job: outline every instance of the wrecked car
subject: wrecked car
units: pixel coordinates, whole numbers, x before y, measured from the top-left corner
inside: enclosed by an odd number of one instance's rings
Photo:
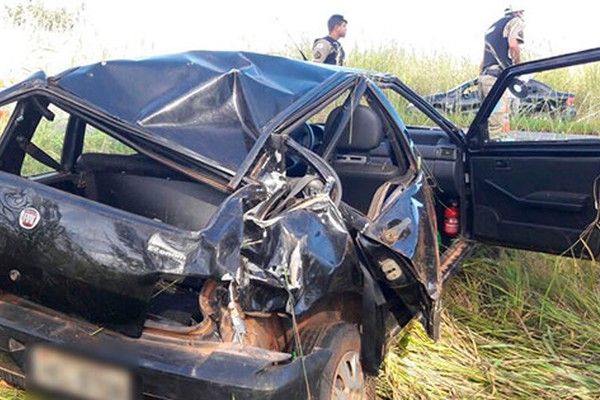
[[[514,112],[528,115],[535,114],[550,114],[560,116],[564,119],[570,119],[576,115],[575,100],[575,95],[572,93],[559,91],[547,84],[535,79],[527,79],[519,85],[520,92],[513,91],[513,96],[508,97]],[[476,78],[463,83],[448,91],[424,96],[425,100],[438,110],[445,113],[476,113],[481,105],[481,96],[478,85],[480,79]]]
[[[0,93],[4,127],[0,143],[0,321],[1,377],[13,384],[65,396],[94,399],[158,398],[163,399],[354,399],[372,397],[372,379],[383,360],[386,342],[412,319],[419,319],[432,339],[439,335],[442,286],[476,242],[555,253],[570,252],[597,257],[600,244],[596,230],[586,230],[596,217],[600,146],[598,137],[549,137],[509,141],[489,137],[486,121],[506,87],[518,75],[599,61],[600,49],[519,65],[504,71],[466,134],[394,76],[249,53],[193,52],[131,61],[116,60],[75,68],[54,76],[38,73]],[[394,106],[401,101],[412,103],[434,124],[429,127],[407,125]],[[579,237],[588,232],[584,246]]]

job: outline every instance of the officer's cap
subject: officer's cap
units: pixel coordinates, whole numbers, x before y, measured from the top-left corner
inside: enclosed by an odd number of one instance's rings
[[[525,6],[523,1],[522,1],[514,0],[516,1],[512,1],[510,5],[505,9],[505,14],[509,14],[517,12],[524,12],[525,10]]]

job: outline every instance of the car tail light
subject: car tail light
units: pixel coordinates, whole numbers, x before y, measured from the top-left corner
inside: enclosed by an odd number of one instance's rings
[[[574,104],[575,102],[575,97],[568,97],[566,101],[566,105],[570,105],[569,106]]]
[[[460,230],[459,223],[459,209],[457,204],[454,201],[450,206],[445,209],[444,214],[444,223],[443,228],[445,234],[452,237],[457,236]]]

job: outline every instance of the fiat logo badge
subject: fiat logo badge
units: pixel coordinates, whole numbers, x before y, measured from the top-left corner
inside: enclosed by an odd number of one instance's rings
[[[39,223],[41,218],[40,214],[38,210],[34,208],[29,207],[22,210],[19,217],[19,224],[23,229],[28,230],[34,229]]]

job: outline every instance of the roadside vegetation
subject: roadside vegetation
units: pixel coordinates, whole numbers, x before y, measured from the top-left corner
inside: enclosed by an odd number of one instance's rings
[[[25,399],[25,394],[24,392],[14,388],[2,381],[0,381],[0,400],[21,400]]]
[[[401,48],[392,44],[378,49],[354,52],[349,59],[350,66],[369,70],[387,72],[397,76],[410,87],[422,96],[447,91],[478,76],[478,65],[469,60],[456,58],[449,54],[441,52],[422,55],[413,50]],[[559,115],[551,115],[546,113],[527,115],[511,116],[511,129],[516,130],[535,131],[571,134],[598,134],[600,125],[600,62],[586,65],[543,72],[530,77],[545,83],[557,90],[575,94],[575,107],[578,113],[572,118],[564,119]],[[397,109],[407,124],[427,124],[426,120],[419,119],[419,115],[406,113],[407,104],[399,103]],[[446,115],[459,126],[468,128],[475,114],[462,115]],[[540,57],[530,54],[525,59],[532,60]]]
[[[445,287],[441,340],[437,343],[431,342],[417,323],[413,324],[393,342],[379,377],[378,394],[384,399],[600,399],[600,269],[597,264],[565,257],[555,257],[519,251],[498,250],[483,247]]]
[[[381,399],[600,399],[600,266],[596,263],[565,257],[556,257],[518,251],[501,250],[481,247],[445,289],[441,339],[437,344],[430,341],[418,324],[413,323],[391,343],[391,349],[380,372],[377,392]],[[392,46],[384,48],[354,52],[349,59],[350,66],[393,73],[422,95],[447,90],[477,75],[477,66],[465,60],[458,60],[446,54],[419,55],[413,51]],[[549,74],[545,82],[560,90],[576,92],[577,117],[569,122],[532,118],[523,123],[529,128],[565,131],[560,124],[567,123],[574,133],[600,133],[600,118],[597,114],[600,89],[600,67],[596,66],[576,69],[569,77]],[[24,393],[0,383],[0,400],[24,398]],[[457,116],[459,125],[468,126],[471,117]]]

